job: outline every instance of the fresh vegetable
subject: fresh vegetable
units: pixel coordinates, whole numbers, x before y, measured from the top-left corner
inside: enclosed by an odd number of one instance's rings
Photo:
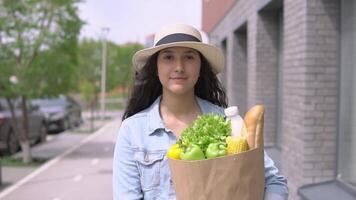
[[[249,150],[249,147],[246,139],[243,136],[233,137],[230,136],[226,138],[227,148],[227,153],[230,154],[234,154],[243,152]]]
[[[225,120],[222,115],[212,114],[207,114],[198,117],[194,122],[194,123],[187,128],[183,131],[180,140],[177,142],[184,147],[186,147],[192,144],[195,144],[199,146],[201,150],[205,153],[210,143],[226,143],[226,137],[230,135],[231,131],[231,127],[230,120]]]
[[[167,156],[170,158],[176,159],[180,159],[180,155],[182,151],[182,149],[179,144],[176,144],[172,145],[169,149],[167,153]]]
[[[180,158],[183,160],[198,160],[205,159],[205,156],[203,152],[198,145],[192,144],[189,145],[189,146],[184,149],[180,155]]]
[[[212,143],[210,144],[209,144],[205,154],[207,158],[214,158],[226,155],[227,153],[226,146],[222,143]]]

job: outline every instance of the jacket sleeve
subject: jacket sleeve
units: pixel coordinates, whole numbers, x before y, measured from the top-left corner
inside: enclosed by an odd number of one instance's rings
[[[113,165],[113,200],[134,200],[143,199],[143,196],[141,188],[140,179],[138,168],[134,159],[134,150],[130,144],[129,134],[129,127],[123,122],[120,128],[115,147]]]
[[[288,198],[288,189],[287,182],[286,178],[279,173],[279,171],[274,164],[273,160],[268,156],[266,152],[264,152],[265,175],[265,200],[287,200]]]

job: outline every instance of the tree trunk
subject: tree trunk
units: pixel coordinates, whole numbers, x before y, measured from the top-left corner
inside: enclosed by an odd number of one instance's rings
[[[26,164],[33,162],[32,161],[31,149],[29,140],[25,140],[27,141],[20,141],[20,145],[22,150],[22,157],[23,163],[27,163]]]
[[[27,101],[25,96],[22,96],[21,99],[22,108],[23,118],[23,132],[22,130],[24,140],[21,140],[20,143],[22,151],[23,161],[25,163],[27,163],[32,162],[32,158],[31,153],[29,137],[29,133],[28,114],[27,105],[26,101]]]
[[[16,137],[19,141],[22,152],[22,159],[24,163],[28,163],[32,162],[32,158],[30,148],[30,143],[28,137],[28,129],[29,131],[28,124],[28,119],[27,112],[26,99],[25,97],[21,97],[21,98],[22,120],[19,121],[22,122],[22,126],[19,126],[18,117],[21,117],[16,115],[14,106],[15,106],[12,101],[8,98],[6,98],[6,100],[9,106],[12,118],[11,117],[11,122],[14,134],[16,135]]]
[[[18,116],[16,115],[14,105],[12,101],[8,98],[6,98],[6,100],[10,109],[11,115],[11,122],[12,130],[14,133],[16,137],[19,141],[24,140],[23,135],[21,132],[21,128],[19,126],[18,120]]]

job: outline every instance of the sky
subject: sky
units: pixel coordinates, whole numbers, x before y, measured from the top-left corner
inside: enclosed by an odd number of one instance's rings
[[[79,4],[79,15],[86,23],[81,32],[81,38],[86,37],[99,39],[103,37],[102,28],[109,28],[107,35],[108,40],[110,40],[118,44],[124,44],[128,42],[139,42],[144,44],[147,36],[156,32],[160,27],[174,23],[183,23],[191,25],[201,30],[201,19],[202,17],[201,0],[85,0]]]

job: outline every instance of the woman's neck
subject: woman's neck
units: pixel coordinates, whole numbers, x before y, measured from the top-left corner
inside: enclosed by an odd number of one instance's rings
[[[175,134],[177,138],[179,138],[183,130],[187,127],[202,113],[198,104],[195,98],[194,94],[190,95],[166,95],[162,94],[162,98],[160,104],[160,114],[164,122],[165,126],[169,129]]]
[[[193,113],[196,114],[200,114],[201,112],[199,106],[197,102],[194,94],[188,95],[173,95],[169,94],[169,95],[162,94],[162,100],[161,98],[160,108],[161,112],[165,112],[166,114],[173,115],[178,116],[176,117],[190,115]]]

